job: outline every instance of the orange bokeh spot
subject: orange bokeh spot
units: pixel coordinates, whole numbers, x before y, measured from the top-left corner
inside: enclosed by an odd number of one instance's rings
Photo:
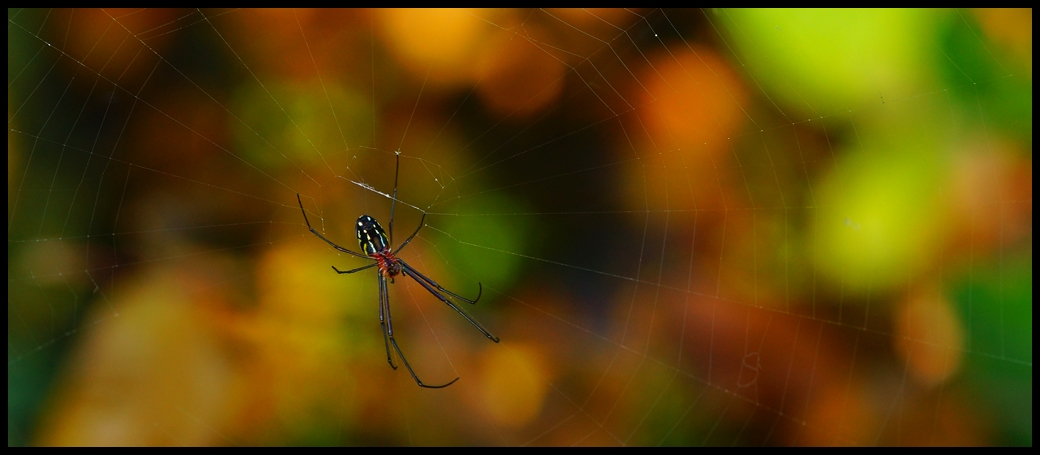
[[[640,77],[644,90],[638,107],[648,114],[643,119],[659,150],[702,150],[710,153],[725,149],[726,140],[740,124],[745,115],[742,108],[747,96],[745,89],[729,68],[726,62],[711,49],[693,45],[692,50],[684,47],[651,58],[652,68],[647,68]]]
[[[316,76],[324,78],[325,82],[343,84],[349,82],[351,72],[368,73],[371,57],[371,49],[367,44],[369,18],[366,10],[316,9],[288,9],[274,8],[241,10],[222,19],[234,25],[221,32],[231,48],[245,61],[249,62],[249,69],[260,76],[266,83],[269,79],[263,74],[272,74],[292,80],[313,80]]]
[[[585,30],[591,28],[615,30],[614,26],[618,26],[624,24],[633,18],[633,13],[629,10],[618,8],[552,8],[546,10],[547,13],[568,24]]]
[[[827,384],[814,394],[812,401],[807,408],[805,420],[810,426],[799,434],[797,440],[791,442],[806,446],[840,446],[863,445],[871,442],[871,437],[877,434],[878,421],[871,397],[863,383],[855,380],[847,384],[837,383]]]
[[[380,23],[385,44],[394,52],[401,64],[416,76],[422,78],[428,73],[430,84],[451,85],[470,82],[473,78],[474,61],[487,44],[487,38],[493,26],[484,20],[478,11],[463,9],[388,9],[377,12],[377,19]]]
[[[985,34],[1012,52],[1020,67],[1028,70],[1031,76],[1032,66],[1032,22],[1031,9],[1021,8],[981,8],[974,11]]]
[[[131,276],[109,294],[108,305],[94,307],[84,316],[99,323],[84,331],[52,393],[49,403],[42,411],[34,443],[39,445],[102,446],[127,445],[132,446],[181,444],[208,445],[221,443],[220,435],[231,428],[240,403],[234,367],[229,361],[220,326],[210,323],[214,320],[228,321],[226,309],[236,303],[227,278],[234,272],[232,262],[216,255],[198,255],[191,260],[168,260]],[[172,404],[191,412],[169,412]],[[207,423],[208,430],[199,429],[199,421]]]
[[[500,34],[496,43],[488,47],[483,75],[478,86],[479,93],[486,107],[498,115],[522,118],[538,112],[558,99],[564,85],[564,76],[566,67],[563,61],[544,51],[528,40],[512,35]]]
[[[741,192],[727,188],[734,180],[727,175],[726,154],[733,148],[730,140],[746,116],[743,109],[747,96],[744,86],[728,68],[724,60],[712,50],[698,46],[682,46],[665,53],[649,55],[650,65],[637,73],[639,83],[634,82],[626,89],[632,94],[627,97],[636,109],[634,116],[627,115],[622,117],[626,122],[625,135],[619,138],[618,144],[634,143],[641,166],[628,166],[627,189],[628,205],[637,209],[654,210],[663,209],[674,210],[673,215],[688,219],[720,216],[725,205],[742,205]],[[668,200],[668,207],[656,207],[659,202]],[[627,153],[623,144],[618,153]],[[732,194],[724,200],[723,193]]]
[[[74,60],[71,66],[78,69],[80,63],[109,80],[132,92],[139,88],[137,84],[144,82],[154,69],[157,61],[172,36],[164,33],[167,25],[176,20],[177,11],[168,9],[86,9],[75,9],[69,21],[55,20],[50,22],[54,36],[61,36],[62,40],[53,44]]]
[[[1028,155],[1013,144],[987,140],[968,142],[952,156],[952,169],[948,202],[953,212],[954,234],[951,238],[954,249],[964,254],[972,252],[977,255],[999,247],[1000,242],[1011,242],[1032,234],[1031,204],[1007,203],[1007,201],[1030,201],[1032,192],[1031,175],[1031,161],[1023,157]]]
[[[964,329],[954,310],[938,289],[930,288],[912,295],[906,306],[898,310],[896,322],[896,351],[906,361],[910,373],[921,383],[927,386],[933,386],[942,383],[957,371],[962,359],[964,340]]]
[[[519,428],[532,421],[540,412],[543,406],[549,384],[545,378],[545,363],[540,353],[533,347],[520,345],[503,349],[499,346],[487,350],[483,362],[483,395],[488,406],[488,411],[497,424],[513,428]]]

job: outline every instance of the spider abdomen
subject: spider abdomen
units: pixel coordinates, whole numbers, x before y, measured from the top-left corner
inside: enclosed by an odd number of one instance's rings
[[[374,256],[378,254],[389,252],[389,241],[385,232],[379,223],[372,217],[368,215],[362,215],[357,219],[356,226],[356,234],[361,250],[369,256]]]

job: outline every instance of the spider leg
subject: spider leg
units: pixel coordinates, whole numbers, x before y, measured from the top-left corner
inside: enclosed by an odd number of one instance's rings
[[[377,280],[379,284],[379,317],[382,330],[387,357],[388,362],[395,371],[398,367],[393,363],[389,340],[387,327],[384,310],[388,307],[388,295],[386,283],[382,277],[377,275]]]
[[[390,217],[389,221],[390,243],[393,244],[393,229],[394,211],[397,198],[398,183],[399,167],[399,160],[400,152],[399,150],[395,152],[396,157],[395,172],[395,181],[392,202]]]
[[[400,253],[404,248],[418,233],[420,229],[424,226],[424,222],[426,214],[424,211],[419,225],[412,235],[407,238],[401,245],[397,250],[397,253]]]
[[[414,269],[398,259],[398,262],[402,264],[402,273],[410,277],[421,285],[429,292],[453,309],[462,316],[489,339],[497,343],[499,342],[499,338],[493,335],[482,326],[475,320],[463,311],[457,306],[424,281],[418,278],[417,275],[413,275]]]
[[[457,381],[459,377],[445,384],[433,386],[424,384],[418,377],[408,362],[406,358],[396,342],[395,338],[393,334],[392,320],[390,312],[386,280],[385,276],[379,275],[380,285],[380,289],[384,297],[386,317],[387,329],[386,333],[388,338],[391,343],[409,372],[420,387],[429,388],[443,388],[448,386]]]
[[[482,294],[482,285],[478,282],[478,295],[475,299],[471,300],[458,295],[444,288],[434,281],[416,270],[410,266],[402,262],[402,266],[408,268],[410,272],[417,276],[428,283],[433,286],[438,290],[448,295],[471,304],[475,304],[480,298]]]
[[[342,247],[329,240],[313,228],[310,224],[302,203],[299,193],[297,195],[299,204],[309,231],[330,245],[337,250],[346,253],[359,257],[367,259],[372,259],[367,256],[357,253]]]
[[[377,266],[378,262],[367,265],[353,269],[345,271],[341,271],[334,266],[331,267],[339,274],[349,274],[368,269],[369,268]]]

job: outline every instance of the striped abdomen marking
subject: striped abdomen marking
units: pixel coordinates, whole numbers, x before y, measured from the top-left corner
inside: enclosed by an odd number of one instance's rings
[[[356,226],[356,233],[360,248],[366,254],[370,256],[386,252],[389,248],[389,241],[384,230],[376,220],[370,216],[366,215],[362,215],[357,219]]]

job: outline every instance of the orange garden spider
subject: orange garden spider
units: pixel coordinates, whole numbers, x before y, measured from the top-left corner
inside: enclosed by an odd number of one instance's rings
[[[376,267],[379,292],[379,318],[382,329],[388,362],[393,369],[398,369],[393,361],[390,346],[394,348],[411,375],[420,387],[429,388],[444,388],[456,382],[458,377],[448,383],[433,386],[424,384],[415,373],[395,340],[390,312],[387,279],[392,284],[396,275],[401,274],[412,278],[433,295],[456,311],[488,338],[498,344],[498,339],[444,295],[475,305],[482,293],[482,285],[478,284],[478,295],[474,300],[467,299],[447,290],[431,279],[416,270],[401,259],[396,257],[392,250],[393,222],[397,191],[399,164],[399,151],[395,168],[395,180],[389,225],[390,239],[376,220],[368,215],[363,215],[358,218],[356,224],[356,234],[361,250],[366,254],[360,254],[344,248],[329,240],[317,231],[310,224],[298,193],[297,198],[309,231],[339,251],[362,258],[375,261],[371,264],[350,270],[342,271],[333,266],[333,270],[339,274],[349,274]],[[426,214],[424,210],[422,218],[416,230],[401,245],[397,252],[402,251],[424,225]]]

